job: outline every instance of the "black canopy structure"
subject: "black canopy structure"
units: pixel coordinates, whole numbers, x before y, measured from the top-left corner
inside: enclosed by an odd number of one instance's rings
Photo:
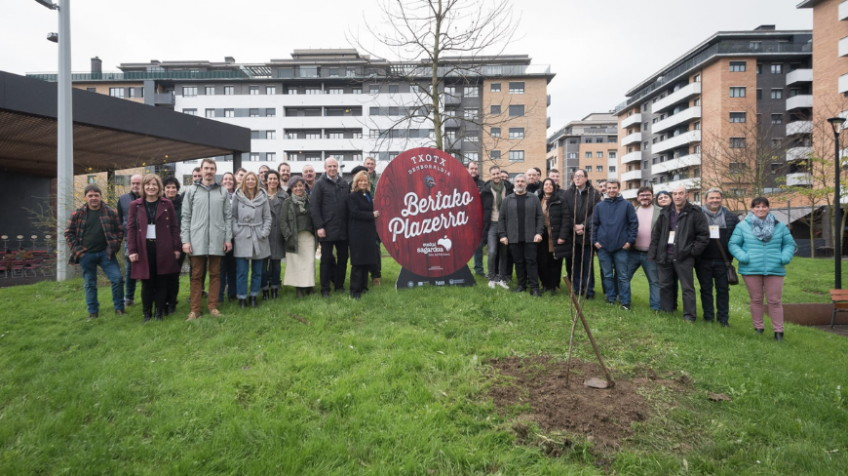
[[[199,117],[82,90],[73,89],[74,174],[82,174],[123,169],[233,154],[236,162],[240,162],[240,153],[250,152],[250,133],[249,129]],[[45,177],[56,177],[57,109],[57,84],[0,71],[0,172]]]

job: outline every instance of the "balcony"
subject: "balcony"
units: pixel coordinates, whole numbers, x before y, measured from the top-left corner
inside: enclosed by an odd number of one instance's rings
[[[637,131],[636,133],[630,134],[622,138],[621,145],[625,146],[636,143],[641,143],[642,137],[642,133]]]
[[[173,93],[154,93],[154,105],[167,105],[174,106],[175,102],[175,97]]]
[[[840,57],[844,57],[848,56],[848,37],[844,37],[839,40],[838,45],[838,54]]]
[[[786,110],[788,111],[801,108],[813,108],[813,99],[812,95],[808,94],[800,94],[802,95],[797,95],[786,100]]]
[[[635,199],[637,196],[638,188],[634,188],[632,189],[626,189],[621,192],[621,195],[623,199],[630,200]]]
[[[641,161],[642,159],[642,151],[635,151],[626,154],[621,157],[621,163],[624,164]]]
[[[786,84],[789,85],[801,82],[813,82],[813,76],[812,69],[797,69],[790,72],[786,75]]]
[[[804,160],[809,158],[812,153],[812,147],[806,146],[801,146],[797,147],[790,148],[786,150],[785,158],[787,162],[791,162],[799,160]]]
[[[842,94],[848,93],[848,74],[844,74],[839,77],[838,82],[838,91],[841,95]]]
[[[654,154],[661,153],[670,150],[695,142],[701,142],[701,130],[693,130],[678,135],[652,145],[652,153]]]
[[[700,81],[695,83],[691,83],[684,87],[676,91],[664,98],[654,103],[652,112],[657,113],[674,105],[692,96],[701,94],[701,85]]]
[[[634,125],[641,123],[642,119],[642,115],[640,113],[636,113],[629,116],[625,118],[621,121],[621,128],[625,129]]]
[[[848,19],[848,3],[843,2],[839,4],[838,11],[838,17],[839,21],[842,21]]]
[[[674,170],[686,168],[692,166],[696,166],[701,164],[701,158],[700,154],[690,154],[681,157],[663,162],[658,164],[652,165],[651,170],[651,174],[657,174],[669,172]]]
[[[663,189],[669,191],[671,191],[678,187],[682,186],[688,191],[700,189],[700,178],[687,178],[664,183],[659,186],[653,188],[658,189]]]
[[[801,134],[812,134],[812,121],[794,121],[786,124],[786,136]]]
[[[810,174],[805,172],[801,172],[799,173],[790,173],[786,175],[786,186],[811,186],[812,182]]]
[[[621,173],[620,178],[621,182],[627,182],[637,180],[642,180],[642,170],[637,169],[630,171]]]
[[[679,112],[653,125],[652,130],[653,133],[658,133],[680,124],[697,118],[701,118],[701,106],[694,106]]]

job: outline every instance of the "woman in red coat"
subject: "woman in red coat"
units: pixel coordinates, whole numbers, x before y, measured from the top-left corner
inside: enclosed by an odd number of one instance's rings
[[[165,313],[168,288],[168,275],[179,272],[179,259],[181,247],[180,238],[180,224],[171,200],[162,198],[163,189],[162,180],[155,174],[146,174],[142,180],[143,197],[130,202],[127,225],[128,232],[127,241],[129,259],[133,264],[131,278],[142,280],[142,307],[145,322],[151,320],[154,301],[156,319],[161,320]]]

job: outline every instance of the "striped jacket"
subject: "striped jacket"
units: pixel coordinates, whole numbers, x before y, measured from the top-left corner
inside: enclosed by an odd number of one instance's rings
[[[88,205],[84,205],[74,212],[68,222],[68,225],[65,231],[65,238],[71,252],[69,259],[69,264],[78,264],[80,259],[87,250],[82,246],[83,234],[83,229],[88,211]],[[101,213],[100,218],[103,231],[106,237],[107,247],[106,251],[108,256],[113,256],[119,248],[124,236],[122,227],[116,211],[103,203],[101,206],[105,213]]]

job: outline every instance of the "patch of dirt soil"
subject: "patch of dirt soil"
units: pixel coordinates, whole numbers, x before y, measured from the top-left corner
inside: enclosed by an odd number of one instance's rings
[[[659,377],[650,369],[641,370],[634,378],[617,377],[612,371],[616,386],[608,389],[589,388],[584,385],[584,381],[592,377],[604,378],[604,374],[599,364],[572,359],[569,382],[566,387],[566,363],[548,356],[495,358],[488,362],[495,370],[495,381],[489,393],[499,411],[506,413],[514,412],[516,406],[530,406],[529,413],[518,414],[512,427],[521,442],[527,443],[533,440],[529,434],[529,428],[524,422],[528,420],[536,423],[544,431],[552,433],[564,432],[573,435],[583,435],[592,445],[605,449],[616,449],[621,446],[621,442],[632,434],[632,423],[648,420],[653,410],[638,391],[643,388],[661,386],[682,390],[691,386],[691,380],[683,374],[676,379]],[[563,446],[569,446],[573,443],[566,438],[556,450],[545,443],[546,437],[542,436],[543,449],[551,456],[560,456]]]

